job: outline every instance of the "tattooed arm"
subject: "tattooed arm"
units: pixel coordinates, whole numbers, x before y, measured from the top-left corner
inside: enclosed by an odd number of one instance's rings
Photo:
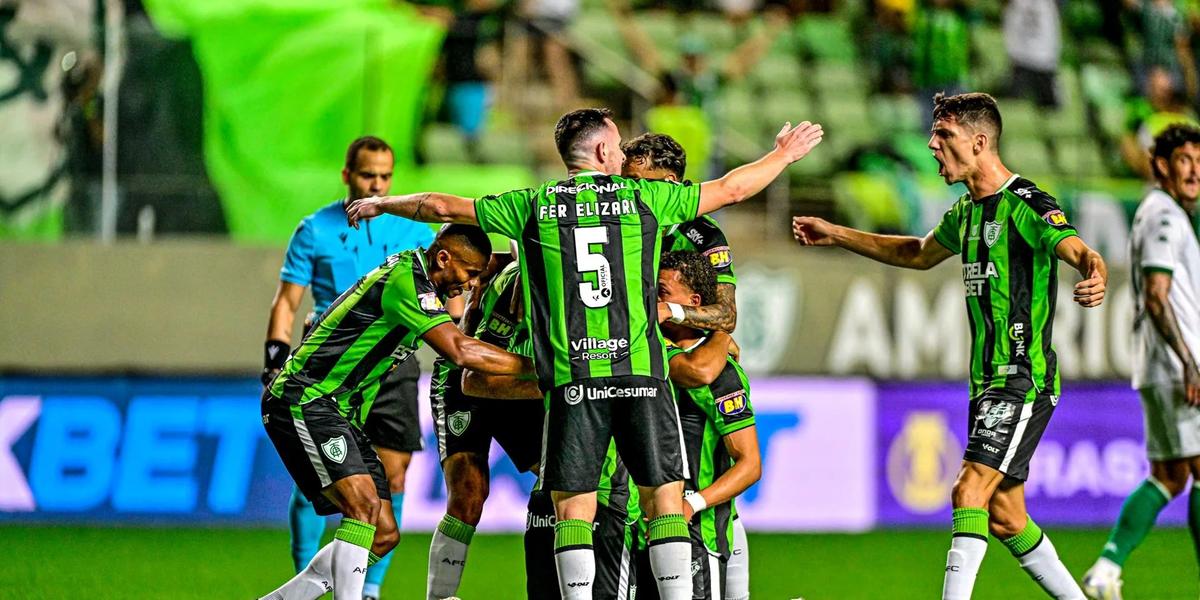
[[[727,283],[717,283],[717,303],[704,306],[682,306],[686,318],[680,323],[684,326],[705,331],[714,331],[718,330],[732,333],[736,325],[737,315],[735,292],[735,286]],[[661,323],[670,318],[671,314],[665,303],[659,302],[659,319]]]

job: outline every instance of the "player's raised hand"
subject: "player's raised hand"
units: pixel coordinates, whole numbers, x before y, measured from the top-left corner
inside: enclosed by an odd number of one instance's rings
[[[360,221],[365,221],[378,216],[384,213],[379,205],[383,198],[376,197],[370,197],[352,201],[346,208],[347,220],[349,225],[357,229]]]
[[[791,162],[796,162],[805,156],[823,140],[823,130],[820,124],[805,121],[793,127],[790,122],[785,123],[777,135],[775,141],[775,151],[780,153]]]
[[[1075,285],[1073,298],[1075,302],[1084,307],[1092,307],[1099,306],[1103,301],[1105,295],[1107,274],[1102,263],[1097,264],[1093,263],[1087,269],[1088,277]]]
[[[821,218],[797,216],[793,217],[792,226],[793,234],[796,241],[805,246],[824,246],[833,245],[833,240],[831,236],[834,225]]]

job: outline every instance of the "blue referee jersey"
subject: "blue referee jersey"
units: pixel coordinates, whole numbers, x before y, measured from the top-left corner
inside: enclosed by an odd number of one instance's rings
[[[362,224],[358,230],[348,226],[343,200],[337,200],[302,220],[290,239],[281,273],[281,280],[303,286],[311,286],[315,312],[320,315],[344,291],[349,288],[362,276],[384,262],[387,256],[399,252],[429,245],[434,240],[434,233],[428,225],[392,215],[383,215]]]

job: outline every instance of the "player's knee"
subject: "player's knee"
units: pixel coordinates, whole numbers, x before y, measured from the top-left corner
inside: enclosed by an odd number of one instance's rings
[[[389,472],[388,477],[389,489],[393,494],[404,493],[405,491],[406,473],[406,469],[393,473]]]
[[[1155,479],[1162,485],[1172,498],[1180,496],[1188,487],[1190,472],[1184,468],[1180,470],[1174,470],[1167,473],[1160,477],[1156,475]]]
[[[452,516],[466,523],[473,525],[477,525],[481,517],[483,506],[489,494],[489,487],[485,484],[480,486],[477,482],[473,484],[454,485],[450,492],[447,504],[447,512]]]
[[[955,508],[977,508],[986,507],[987,503],[980,488],[971,481],[960,478],[953,486],[951,494],[952,503]]]
[[[376,523],[381,507],[381,502],[376,494],[369,495],[356,493],[344,497],[341,508],[344,515],[350,518],[367,523]]]

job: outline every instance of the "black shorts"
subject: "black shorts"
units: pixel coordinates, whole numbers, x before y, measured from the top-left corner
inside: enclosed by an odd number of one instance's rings
[[[554,507],[548,491],[533,490],[531,493],[527,509],[527,520],[524,540],[527,600],[560,600],[554,542],[555,534],[554,529],[556,520]]]
[[[542,459],[542,489],[569,492],[591,492],[597,489],[602,466],[611,440],[615,440],[617,449],[636,485],[653,487],[687,478],[679,419],[671,386],[667,381],[645,376],[595,377],[555,388],[549,393]]]
[[[391,496],[387,478],[383,466],[365,434],[340,415],[336,403],[326,398],[319,398],[302,405],[297,405],[273,397],[267,390],[263,396],[261,407],[264,428],[287,470],[300,490],[312,503],[318,515],[330,515],[341,511],[322,494],[322,490],[340,480],[353,475],[366,474],[371,476],[380,499],[391,501]]]
[[[363,430],[373,445],[401,452],[415,452],[424,449],[418,415],[418,379],[420,375],[420,367],[414,355],[406,360],[401,362],[383,376],[378,383],[380,389],[363,425]]]
[[[592,597],[596,600],[628,600],[637,595],[637,584],[634,554],[634,536],[637,535],[635,523],[630,522],[625,511],[618,510],[598,504],[593,532],[593,545],[595,560],[595,573]]]
[[[445,461],[447,457],[460,452],[470,452],[488,456],[492,438],[496,440],[518,469],[522,472],[528,471],[540,461],[542,432],[545,411],[543,399],[521,400],[501,400],[477,398],[464,395],[461,391],[461,370],[452,370],[443,392],[431,394],[431,407],[440,460]]]
[[[968,441],[963,460],[982,464],[996,469],[1010,478],[1023,481],[1028,478],[1030,461],[1057,404],[1059,397],[1032,390],[1025,392],[1000,388],[992,388],[985,391],[971,401],[968,419]]]

